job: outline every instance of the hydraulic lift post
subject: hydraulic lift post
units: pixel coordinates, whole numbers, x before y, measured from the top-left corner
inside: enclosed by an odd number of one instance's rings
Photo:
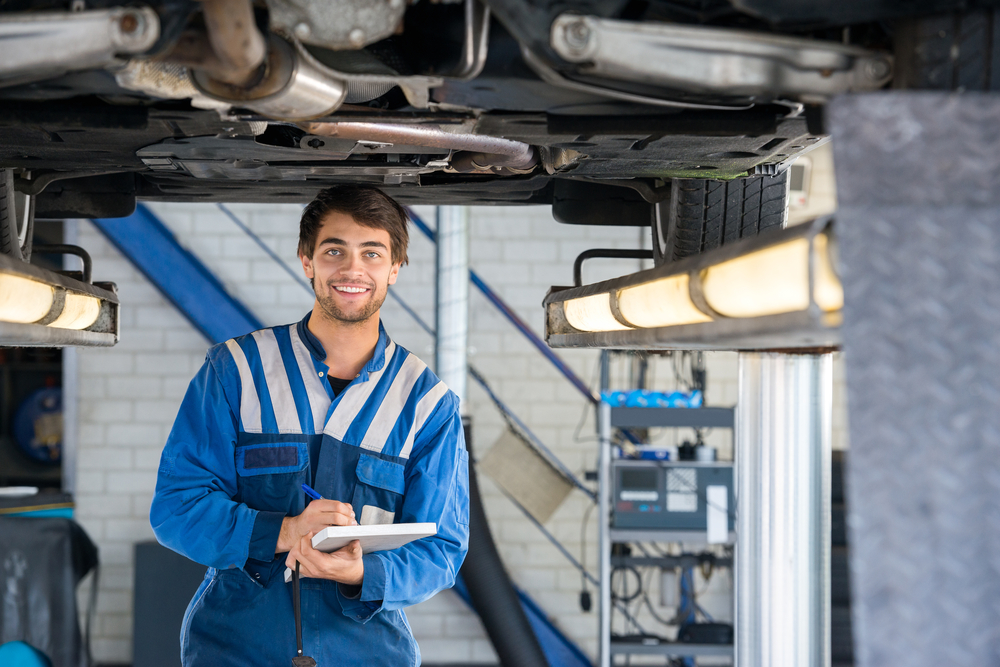
[[[830,606],[832,382],[832,355],[740,353],[735,442],[735,475],[737,510],[735,564],[735,667],[799,667],[803,665],[829,667],[831,659],[830,638]]]
[[[461,400],[461,409],[463,416],[468,414],[466,403],[469,283],[469,209],[465,206],[438,206],[437,210],[436,253],[436,323],[435,354],[436,374]]]
[[[610,542],[608,537],[610,513],[610,481],[608,472],[610,468],[611,456],[611,406],[603,400],[597,404],[598,456],[598,515],[599,573],[610,573],[610,548]],[[598,658],[598,667],[610,667],[611,663],[610,645],[611,625],[611,594],[610,577],[600,576],[599,581],[598,628],[599,635]],[[610,354],[608,350],[602,350],[600,360],[600,388],[602,392],[609,389]]]

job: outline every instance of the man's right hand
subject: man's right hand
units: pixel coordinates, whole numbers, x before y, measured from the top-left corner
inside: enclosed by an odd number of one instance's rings
[[[276,547],[276,553],[288,552],[297,544],[302,537],[312,532],[317,532],[329,526],[343,526],[358,525],[351,505],[333,500],[321,499],[311,501],[302,513],[294,517],[287,517],[283,519]]]

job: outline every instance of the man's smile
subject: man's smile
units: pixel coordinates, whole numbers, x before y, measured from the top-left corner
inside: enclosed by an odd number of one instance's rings
[[[358,294],[370,291],[369,287],[358,286],[348,285],[336,285],[332,287],[337,291],[341,293],[350,294]]]

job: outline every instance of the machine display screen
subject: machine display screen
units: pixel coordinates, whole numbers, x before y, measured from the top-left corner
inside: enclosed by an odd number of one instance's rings
[[[654,468],[644,468],[640,469],[620,469],[618,496],[620,501],[647,502],[654,502],[659,500],[658,483],[658,470]]]
[[[657,486],[657,469],[639,469],[633,470],[623,469],[621,472],[621,488],[632,490],[656,490]]]

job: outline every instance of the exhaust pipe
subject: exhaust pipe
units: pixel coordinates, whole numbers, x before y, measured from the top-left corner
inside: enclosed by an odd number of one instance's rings
[[[314,67],[298,55],[291,44],[273,33],[268,40],[267,58],[259,79],[250,86],[241,86],[216,79],[204,70],[192,70],[191,81],[199,91],[210,98],[236,106],[246,108],[277,120],[296,121],[315,118],[330,114],[342,104],[347,94],[347,87],[345,82],[334,79]]]
[[[359,141],[369,141],[448,149],[458,151],[451,159],[452,167],[459,171],[476,171],[503,168],[519,172],[531,171],[540,161],[536,149],[527,143],[490,136],[447,132],[434,125],[407,125],[353,122],[300,122],[299,127],[310,134]]]
[[[216,80],[239,87],[251,87],[260,80],[267,55],[267,41],[256,25],[251,0],[202,0],[206,30],[186,30],[162,60],[182,65],[192,70],[204,72]]]
[[[347,94],[347,85],[321,71],[301,57],[289,42],[274,34],[265,37],[256,26],[251,0],[202,0],[206,31],[187,30],[163,60],[183,65],[189,69],[192,83],[199,92],[212,99],[233,106],[245,108],[278,120],[296,121],[321,117],[334,111],[342,104]]]
[[[202,0],[204,16],[211,48],[222,63],[229,67],[234,77],[241,77],[245,81],[249,81],[257,72],[265,61],[267,54],[267,47],[264,37],[256,26],[252,3],[248,0]],[[237,79],[230,83],[240,83]]]

